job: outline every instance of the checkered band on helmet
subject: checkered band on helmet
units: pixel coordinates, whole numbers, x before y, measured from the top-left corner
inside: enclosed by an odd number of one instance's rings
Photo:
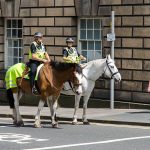
[[[34,37],[42,37],[44,35],[42,33],[38,32],[37,31],[34,35]]]
[[[71,38],[67,38],[66,41],[66,43],[70,42],[73,43],[75,41]]]

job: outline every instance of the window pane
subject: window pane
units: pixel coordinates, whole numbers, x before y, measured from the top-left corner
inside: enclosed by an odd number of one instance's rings
[[[19,29],[18,32],[18,37],[21,38],[22,36],[22,29]]]
[[[95,50],[101,50],[101,42],[100,41],[96,41],[95,44]]]
[[[12,66],[13,64],[13,57],[8,57],[8,66]]]
[[[8,48],[8,56],[13,56],[13,52],[12,48]]]
[[[12,31],[12,37],[17,37],[17,31],[18,30],[14,29]]]
[[[22,57],[22,48],[19,48],[19,57]]]
[[[87,29],[93,29],[93,19],[88,19],[87,22]]]
[[[86,29],[86,19],[81,19],[80,24],[81,29]]]
[[[100,20],[99,19],[95,19],[94,22],[94,28],[96,29],[100,29]]]
[[[8,40],[8,47],[12,47],[12,40]]]
[[[87,58],[87,51],[82,51],[82,55]],[[87,61],[82,61],[84,63]]]
[[[18,37],[21,38],[22,36],[22,29],[19,29],[18,32]]]
[[[7,28],[11,28],[11,20],[7,20]]]
[[[18,48],[14,48],[14,56],[17,57],[18,57]]]
[[[81,49],[83,50],[87,50],[87,43],[88,42],[84,41],[82,42],[81,43]]]
[[[86,30],[81,30],[80,35],[81,40],[82,39],[86,39]]]
[[[100,39],[100,30],[94,30],[94,39]]]
[[[17,64],[18,62],[18,58],[14,58],[13,60],[14,62],[12,63]]]
[[[19,58],[19,62],[22,62],[24,60],[21,58]]]
[[[90,41],[89,43],[88,41],[88,50],[94,50],[94,41]]]
[[[87,33],[87,39],[93,39],[93,30],[88,30]]]
[[[17,20],[12,20],[12,26],[13,28],[17,28],[18,27],[17,24]]]
[[[88,51],[88,61],[94,60],[94,51]]]
[[[18,28],[22,28],[22,20],[18,20]]]
[[[95,51],[95,59],[101,59],[102,57],[101,51]]]
[[[11,37],[11,29],[7,29],[7,37]]]
[[[19,39],[19,47],[22,47],[22,41],[23,40]]]
[[[13,47],[18,47],[18,40],[14,40],[13,43]]]

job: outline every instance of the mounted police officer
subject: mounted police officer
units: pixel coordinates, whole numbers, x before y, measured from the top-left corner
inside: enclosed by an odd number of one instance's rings
[[[63,60],[68,63],[75,63],[79,64],[80,60],[86,61],[85,60],[87,59],[85,57],[80,54],[79,53],[76,49],[77,48],[73,47],[74,40],[71,38],[67,38],[66,41],[67,47],[63,49]]]
[[[30,71],[29,75],[30,79],[30,84],[32,92],[32,93],[36,95],[37,93],[38,95],[38,92],[36,88],[35,89],[35,84],[34,82],[36,74],[37,68],[41,63],[46,63],[50,62],[50,58],[48,54],[42,41],[43,37],[43,34],[39,32],[36,32],[34,35],[34,41],[31,43],[29,53],[29,61]]]

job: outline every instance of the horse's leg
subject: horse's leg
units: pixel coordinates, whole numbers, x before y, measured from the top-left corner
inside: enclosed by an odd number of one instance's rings
[[[35,121],[34,126],[37,128],[41,128],[40,114],[40,113],[42,110],[44,106],[44,102],[45,103],[42,99],[41,101],[40,99],[37,112],[35,116]]]
[[[77,118],[77,111],[79,107],[79,103],[80,101],[81,95],[75,95],[75,101],[74,112],[72,124],[75,125],[78,123]]]
[[[52,126],[53,128],[57,128],[58,126],[58,122],[55,120],[56,116],[57,103],[58,97],[56,96],[51,96],[53,97],[49,97],[47,101],[48,103],[49,108],[50,107],[51,116],[52,122]]]
[[[20,100],[23,95],[24,94],[22,90],[19,90],[18,95],[18,96],[19,102]]]
[[[86,95],[85,95],[83,99],[83,114],[82,118],[84,126],[85,125],[89,125],[89,121],[88,123],[86,112],[87,112],[87,106],[90,95],[90,94]]]
[[[14,108],[12,108],[13,120],[13,124],[17,124],[17,116],[16,109]]]
[[[18,91],[17,93],[13,93],[14,101],[15,108],[17,116],[17,120],[16,125],[19,126],[23,126],[24,124],[22,118],[20,114],[19,108],[19,104]]]

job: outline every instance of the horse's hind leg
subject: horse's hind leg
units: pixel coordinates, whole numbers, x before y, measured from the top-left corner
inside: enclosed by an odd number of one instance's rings
[[[20,114],[19,107],[19,102],[18,93],[13,93],[14,101],[15,108],[17,116],[17,118],[16,125],[19,126],[23,126],[24,124],[22,118]]]
[[[84,95],[83,102],[84,100],[83,105],[83,116],[82,117],[84,126],[85,125],[89,125],[89,123],[87,119],[87,113],[86,115],[87,110],[87,106],[90,95],[86,95],[85,97]]]
[[[34,126],[37,128],[41,128],[40,114],[40,113],[42,110],[44,106],[44,103],[46,103],[42,100],[39,101],[38,110],[35,116],[35,121]]]
[[[77,118],[77,111],[79,107],[79,103],[80,101],[81,95],[75,95],[75,101],[74,112],[72,124],[75,125],[78,123]]]
[[[13,120],[13,124],[17,124],[17,116],[16,109],[14,108],[12,108]]]

